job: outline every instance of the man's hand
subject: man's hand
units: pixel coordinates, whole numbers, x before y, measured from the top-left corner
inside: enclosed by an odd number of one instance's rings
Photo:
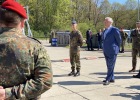
[[[5,90],[1,85],[0,87],[0,100],[4,100],[5,98]]]

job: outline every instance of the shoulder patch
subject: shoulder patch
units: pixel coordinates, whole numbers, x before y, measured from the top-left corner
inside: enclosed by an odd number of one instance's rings
[[[27,37],[36,41],[41,44],[42,44],[39,40],[33,37],[27,36]]]

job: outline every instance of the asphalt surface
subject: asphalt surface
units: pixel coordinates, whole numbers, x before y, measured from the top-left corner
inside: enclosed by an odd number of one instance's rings
[[[53,71],[53,87],[42,95],[41,100],[140,100],[140,79],[132,78],[132,76],[137,74],[140,66],[140,60],[138,57],[137,67],[137,71],[132,73],[127,72],[132,68],[132,62],[131,51],[127,51],[124,53],[119,53],[117,59],[115,69],[115,83],[112,83],[106,86],[104,86],[102,81],[103,81],[106,76],[106,72],[107,70],[104,56],[101,49],[98,52],[96,48],[95,51],[86,51],[85,48],[81,48],[81,58],[80,56],[81,62],[81,75],[77,77],[72,76],[68,76],[68,74],[71,70],[71,68],[69,60],[69,49],[65,47],[53,47],[46,41],[42,41],[43,44],[46,48],[51,59]]]

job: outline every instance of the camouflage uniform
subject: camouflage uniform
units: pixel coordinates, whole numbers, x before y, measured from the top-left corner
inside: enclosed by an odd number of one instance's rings
[[[133,30],[131,34],[132,40],[132,67],[135,69],[136,68],[137,58],[135,57],[140,56],[140,33],[136,28],[134,31]]]
[[[120,52],[124,52],[124,47],[127,36],[128,36],[126,32],[120,31],[122,41],[121,44],[121,48]]]
[[[52,84],[52,72],[50,60],[48,55],[45,49],[39,42],[24,35],[17,29],[13,28],[4,28],[3,28],[1,33],[0,31],[0,86],[3,86],[6,91],[6,100],[37,100],[40,96],[43,93],[47,90],[51,88]]]
[[[79,71],[81,67],[80,62],[80,46],[82,46],[83,42],[83,38],[81,32],[79,31],[75,31],[77,32],[72,31],[70,34],[70,57],[71,69],[74,70],[75,70],[75,65],[76,63],[76,67],[77,71]]]

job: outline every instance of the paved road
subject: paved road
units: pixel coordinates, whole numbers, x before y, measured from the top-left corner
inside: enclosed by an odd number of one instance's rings
[[[115,83],[113,83],[107,86],[102,85],[102,80],[105,78],[106,74],[106,66],[104,57],[102,51],[87,51],[83,49],[82,48],[81,55],[81,66],[82,64],[81,74],[79,77],[67,76],[67,74],[71,71],[70,66],[71,68],[69,61],[69,49],[64,47],[52,47],[46,41],[42,41],[42,42],[46,48],[50,56],[52,63],[54,80],[53,81],[53,87],[42,95],[41,100],[140,100],[140,80],[132,78],[132,75],[139,73],[137,72],[130,73],[127,71],[131,69],[131,52],[128,52],[122,53],[118,55],[116,64],[115,69]],[[139,69],[140,65],[140,59],[138,59],[137,70]]]

